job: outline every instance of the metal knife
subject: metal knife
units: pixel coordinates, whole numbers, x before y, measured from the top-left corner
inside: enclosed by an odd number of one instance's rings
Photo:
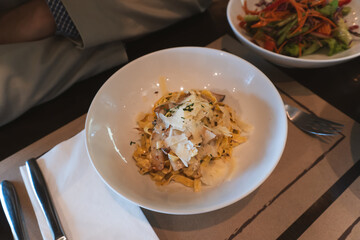
[[[0,198],[3,209],[6,217],[9,223],[13,236],[15,240],[20,240],[27,239],[26,231],[25,231],[23,219],[21,212],[21,209],[18,196],[16,192],[15,188],[12,183],[6,180],[5,180],[1,182],[0,187]]]
[[[36,195],[36,197],[46,218],[48,224],[52,232],[54,240],[65,240],[67,239],[64,232],[62,227],[57,213],[54,206],[46,184],[45,180],[41,171],[35,159],[31,159],[26,162],[26,168],[29,175],[31,184]]]

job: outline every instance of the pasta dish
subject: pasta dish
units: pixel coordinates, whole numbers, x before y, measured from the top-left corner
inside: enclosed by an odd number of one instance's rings
[[[144,114],[137,122],[140,139],[137,143],[133,156],[141,174],[148,174],[158,185],[166,185],[173,181],[194,189],[197,192],[201,190],[202,185],[213,186],[220,184],[229,176],[233,167],[231,159],[233,148],[247,141],[247,133],[250,127],[237,119],[235,112],[227,105],[223,103],[225,96],[213,93],[207,90],[192,90],[190,91],[173,92],[165,95],[156,102],[151,113]]]

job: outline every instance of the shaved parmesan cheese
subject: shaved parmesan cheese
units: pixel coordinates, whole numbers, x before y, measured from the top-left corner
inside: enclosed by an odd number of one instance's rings
[[[228,137],[231,137],[232,135],[232,134],[229,130],[229,129],[224,126],[217,126],[216,129],[222,133],[224,135]]]
[[[172,128],[178,130],[183,131],[185,130],[184,125],[184,111],[181,109],[176,110],[178,111],[174,111],[173,115],[168,117],[165,116],[161,113],[159,113],[159,116],[161,120],[165,123],[166,128],[168,128],[170,126],[172,126]]]
[[[221,126],[213,127],[213,128],[205,126],[206,129],[210,131],[216,135],[222,135],[230,137],[232,136],[232,134],[229,130],[229,129],[223,126]]]
[[[210,141],[216,137],[216,134],[215,134],[210,131],[206,129],[204,131],[203,139],[203,143],[206,144]]]
[[[156,144],[156,149],[159,149],[163,147],[164,146],[164,142],[162,141],[157,141]]]
[[[174,171],[176,171],[182,168],[183,166],[184,168],[184,165],[178,157],[172,154],[168,154],[168,157],[170,161],[170,163]]]
[[[203,126],[196,122],[194,121],[190,121],[194,124],[188,124],[187,123],[186,128],[191,134],[192,138],[191,140],[194,145],[198,145],[199,144],[203,141],[202,139],[202,135],[204,130]]]
[[[188,138],[184,135],[186,134],[182,134],[180,135],[170,136],[165,139],[164,141],[166,145],[166,146],[171,147],[171,146],[176,144],[180,142],[188,140]]]
[[[173,152],[179,157],[186,167],[188,167],[188,162],[190,161],[191,157],[195,156],[198,152],[198,150],[194,146],[191,141],[187,140],[180,142],[171,146],[170,147]]]

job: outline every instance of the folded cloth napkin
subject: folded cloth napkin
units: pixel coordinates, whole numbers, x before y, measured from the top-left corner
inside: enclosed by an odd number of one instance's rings
[[[128,201],[115,195],[101,180],[92,166],[86,151],[85,142],[85,134],[84,130],[72,138],[56,146],[37,160],[39,166],[42,171],[65,233],[68,239],[77,239],[75,240],[90,239],[159,239],[139,207]],[[25,166],[21,166],[20,171],[36,215],[43,239],[53,239],[50,230],[33,191]]]

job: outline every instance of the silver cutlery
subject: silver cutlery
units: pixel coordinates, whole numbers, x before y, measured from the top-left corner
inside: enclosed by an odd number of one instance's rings
[[[54,206],[46,184],[45,180],[41,171],[35,159],[31,159],[26,162],[26,168],[29,175],[31,184],[35,193],[37,199],[46,218],[48,224],[52,232],[54,240],[65,240],[67,239],[64,232],[62,227],[57,213]]]
[[[285,108],[288,119],[296,126],[300,129],[308,133],[317,135],[326,136],[331,136],[339,134],[344,126],[345,125],[335,122],[322,118],[310,113],[307,113],[297,108],[287,104],[285,104]]]
[[[18,196],[16,192],[15,188],[12,183],[6,180],[5,180],[1,182],[0,187],[0,198],[3,209],[6,217],[9,223],[13,236],[15,240],[21,240],[26,239],[26,232],[24,226],[23,218],[21,213],[21,209]]]

